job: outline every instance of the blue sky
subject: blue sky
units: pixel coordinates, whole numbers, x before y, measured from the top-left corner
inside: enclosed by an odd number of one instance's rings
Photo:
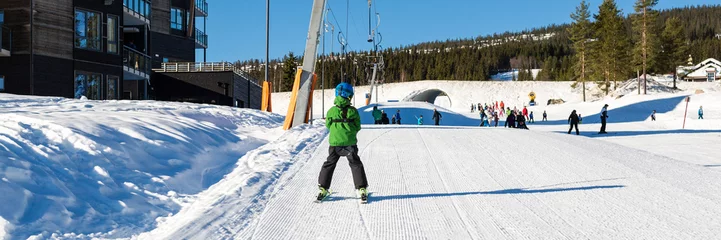
[[[570,15],[581,0],[387,0],[373,0],[376,9],[381,15],[381,25],[379,30],[383,35],[383,47],[387,48],[429,41],[472,37],[508,31],[516,31],[554,24],[566,23],[570,21]],[[208,61],[231,61],[255,58],[265,59],[265,0],[209,0],[209,14],[206,31],[209,37]],[[291,51],[297,55],[302,54],[308,27],[312,0],[271,0],[270,58],[278,58]],[[368,0],[327,0],[328,7],[335,13],[336,19],[330,18],[332,24],[338,23],[345,33],[346,16],[349,16],[347,36],[350,50],[371,49],[371,44],[366,42],[368,33]],[[659,9],[707,4],[719,4],[719,0],[660,0]],[[626,13],[632,13],[634,0],[617,0],[617,4]],[[596,12],[602,0],[590,0],[592,13]],[[337,53],[340,49],[338,42],[335,38],[334,49]],[[203,51],[198,51],[197,57],[199,61],[203,60]],[[350,2],[350,14],[346,14],[346,1]],[[330,36],[326,42],[326,52],[330,51]],[[336,34],[340,28],[336,25]],[[202,28],[202,21],[197,24]]]

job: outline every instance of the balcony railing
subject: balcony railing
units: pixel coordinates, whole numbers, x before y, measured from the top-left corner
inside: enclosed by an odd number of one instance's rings
[[[1,56],[6,53],[9,55],[12,48],[12,32],[10,28],[6,26],[2,26],[0,25],[1,26],[0,37],[0,56]]]
[[[151,15],[151,5],[150,1],[146,0],[123,0],[123,3],[125,7],[129,10],[134,12],[146,19],[149,19]]]
[[[146,77],[150,75],[151,71],[151,58],[147,55],[138,51],[127,46],[124,46],[123,51],[123,66],[135,71],[146,74]]]
[[[152,69],[156,72],[224,72],[231,71],[240,76],[248,80],[254,84],[259,86],[259,81],[240,69],[236,68],[234,64],[227,62],[197,62],[199,63],[191,62],[169,62],[167,63],[162,63],[160,69]]]
[[[196,48],[207,48],[208,46],[208,38],[207,34],[196,28],[195,31],[196,44]]]
[[[207,16],[208,14],[208,3],[205,1],[207,0],[196,0],[195,3],[196,10],[198,10],[198,15],[203,16]]]

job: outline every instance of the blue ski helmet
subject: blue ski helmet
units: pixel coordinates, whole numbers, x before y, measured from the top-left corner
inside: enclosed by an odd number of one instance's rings
[[[354,93],[353,87],[351,84],[344,82],[343,82],[338,85],[337,86],[335,90],[335,96],[341,96],[341,97],[349,99],[353,97]]]

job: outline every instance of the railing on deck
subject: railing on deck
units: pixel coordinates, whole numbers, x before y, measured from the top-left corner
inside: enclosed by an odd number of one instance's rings
[[[195,33],[196,41],[207,48],[208,44],[208,35],[196,28],[195,31]]]
[[[123,51],[123,62],[124,66],[129,68],[134,69],[140,72],[150,75],[151,71],[151,58],[147,55],[138,51],[127,46],[124,46]]]
[[[160,69],[153,69],[154,71],[159,72],[220,72],[231,71],[248,80],[256,85],[260,86],[259,81],[251,76],[247,73],[235,67],[232,63],[228,62],[200,62],[196,63],[192,62],[170,62],[166,63],[162,63]]]
[[[123,0],[123,2],[124,6],[128,8],[129,10],[133,11],[146,18],[149,18],[151,11],[151,5],[149,1],[145,0]]]
[[[195,2],[196,8],[202,12],[206,15],[208,14],[208,2],[207,4],[206,0],[196,0]]]

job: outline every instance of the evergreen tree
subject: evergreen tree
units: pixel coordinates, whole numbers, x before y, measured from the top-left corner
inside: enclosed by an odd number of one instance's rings
[[[295,80],[295,76],[297,68],[297,62],[298,60],[291,51],[283,58],[283,69],[282,86],[281,91],[291,91]]]
[[[577,61],[573,68],[574,72],[580,73],[580,78],[578,79],[582,82],[583,94],[583,101],[586,102],[586,88],[585,84],[588,50],[588,41],[591,35],[591,27],[589,7],[588,3],[584,0],[576,9],[576,12],[572,13],[571,17],[574,21],[568,31],[571,36],[570,38],[573,43],[574,53],[575,58]]]
[[[688,48],[685,42],[686,37],[685,36],[683,26],[679,18],[673,17],[666,20],[665,27],[662,33],[662,43],[660,56],[660,60],[664,66],[664,71],[673,71],[674,75],[674,88],[676,88],[675,82],[677,73],[676,68],[684,64],[687,56]]]
[[[598,72],[596,76],[600,76],[603,80],[603,88],[608,96],[611,79],[615,82],[617,77],[624,76],[626,71],[625,64],[619,64],[624,63],[627,58],[628,46],[627,41],[626,31],[624,27],[621,12],[618,8],[614,0],[605,0],[599,8],[599,13],[595,16],[596,20],[595,27],[595,36],[598,41],[595,61]]]
[[[652,9],[658,2],[658,0],[637,0],[634,6],[635,12],[633,19],[634,32],[637,38],[635,51],[634,52],[634,58],[637,65],[640,64],[644,78],[643,89],[644,87],[644,94],[647,94],[647,79],[646,75],[649,67],[654,65],[656,47],[655,45],[656,41],[655,26],[654,26],[658,12]]]

